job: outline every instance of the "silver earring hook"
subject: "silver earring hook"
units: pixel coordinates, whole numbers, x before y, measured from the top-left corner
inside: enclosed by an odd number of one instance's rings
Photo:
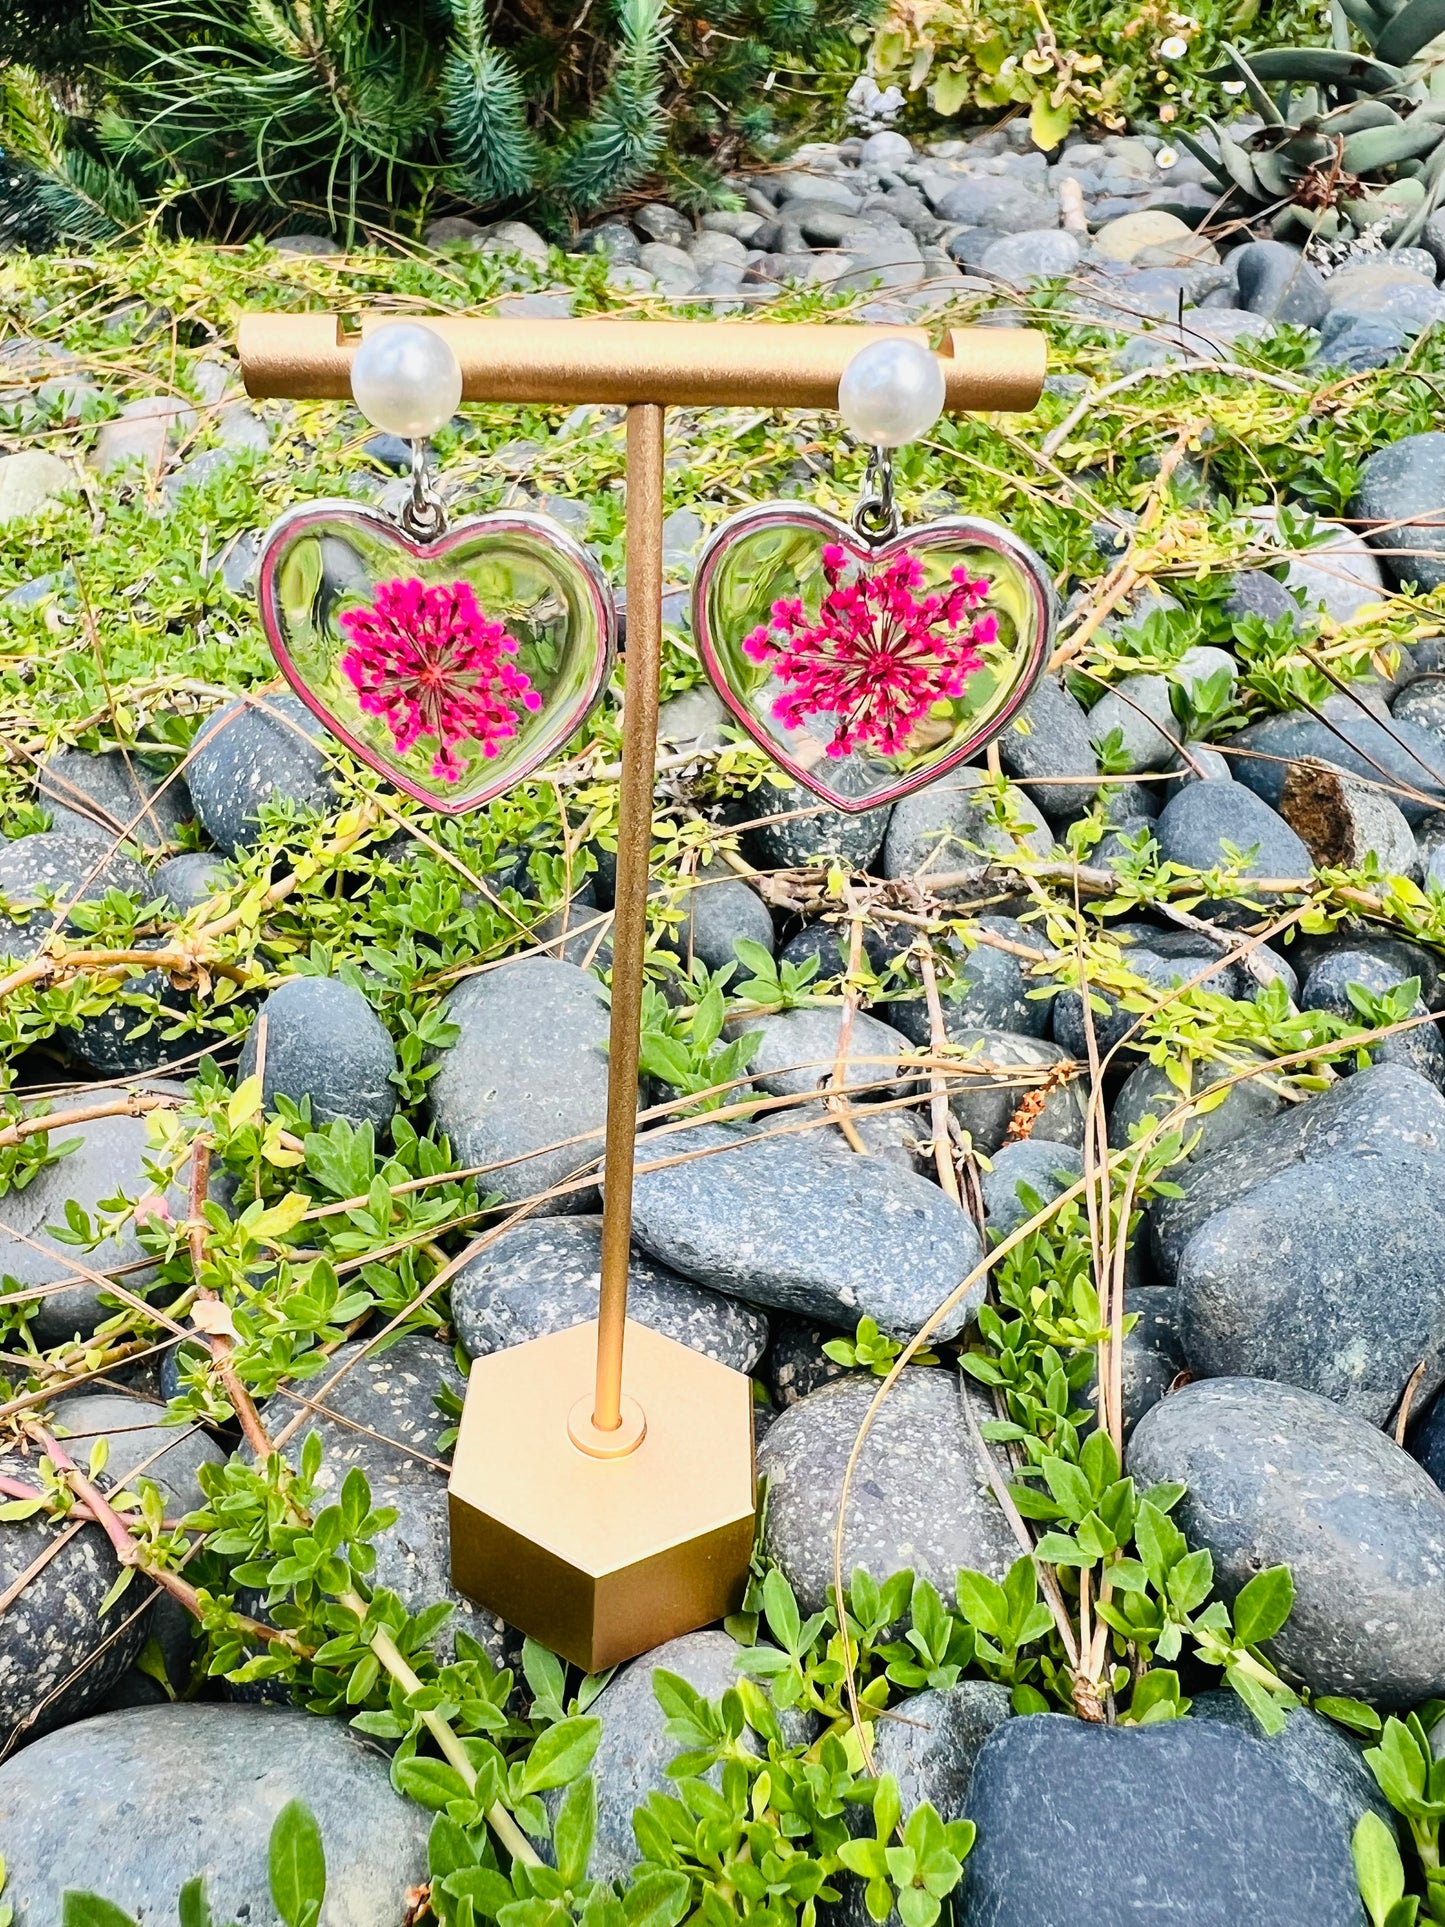
[[[897,533],[898,517],[894,494],[893,457],[891,448],[871,446],[861,494],[853,516],[853,527],[868,540],[883,540]]]
[[[427,464],[427,444],[423,438],[411,440],[411,492],[400,513],[401,525],[408,534],[419,540],[428,541],[437,539],[446,532],[447,522],[444,504],[431,479]]]

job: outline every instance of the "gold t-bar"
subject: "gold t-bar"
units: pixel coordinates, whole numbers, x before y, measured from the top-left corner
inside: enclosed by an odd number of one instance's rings
[[[246,390],[254,398],[349,400],[351,355],[367,333],[392,321],[419,319],[450,343],[462,368],[464,401],[625,405],[627,420],[625,709],[614,922],[600,1295],[592,1426],[597,1434],[618,1434],[623,1424],[622,1375],[630,1254],[637,1081],[653,808],[661,639],[664,414],[668,406],[836,409],[840,378],[862,344],[897,334],[930,346],[924,328],[730,321],[643,321],[607,318],[511,320],[397,312],[365,314],[350,324],[329,313],[243,315],[239,329],[239,353]],[[939,348],[948,411],[1027,412],[1039,399],[1046,367],[1046,338],[1035,330],[965,327],[946,332]],[[613,1451],[625,1454],[644,1435],[636,1419]],[[577,1442],[608,1457],[603,1439]]]

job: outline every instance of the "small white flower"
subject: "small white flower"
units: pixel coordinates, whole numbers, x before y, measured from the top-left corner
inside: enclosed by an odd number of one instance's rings
[[[1159,169],[1166,170],[1175,166],[1179,158],[1178,151],[1166,145],[1160,148],[1156,154],[1156,164]]]
[[[1220,83],[1222,91],[1229,95],[1239,95],[1245,92],[1245,82],[1241,80],[1227,80]]]
[[[1180,34],[1166,37],[1160,45],[1160,57],[1167,60],[1177,60],[1185,57],[1188,52],[1188,43]]]

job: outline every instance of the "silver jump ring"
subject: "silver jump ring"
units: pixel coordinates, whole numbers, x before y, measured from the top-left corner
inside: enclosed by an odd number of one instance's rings
[[[426,443],[420,438],[411,442],[411,489],[409,497],[402,508],[399,519],[404,530],[415,539],[428,541],[436,539],[445,533],[447,525],[445,507],[428,474]]]
[[[898,517],[894,493],[892,450],[874,445],[870,452],[861,495],[853,516],[853,526],[861,535],[874,540],[886,539],[897,533]]]

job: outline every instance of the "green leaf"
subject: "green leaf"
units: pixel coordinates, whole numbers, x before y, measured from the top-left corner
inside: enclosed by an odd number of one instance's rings
[[[205,1876],[199,1875],[189,1881],[182,1887],[178,1901],[178,1911],[180,1927],[214,1927],[214,1921],[206,1891]]]
[[[269,1881],[273,1901],[287,1927],[315,1927],[326,1892],[326,1872],[323,1845],[319,1828],[309,1809],[299,1800],[293,1799],[279,1812],[271,1832],[269,1847]]]
[[[1352,1839],[1352,1850],[1358,1886],[1373,1927],[1385,1927],[1391,1911],[1404,1894],[1405,1882],[1404,1868],[1393,1831],[1377,1813],[1367,1810],[1357,1823]]]
[[[115,1904],[92,1893],[72,1890],[67,1890],[62,1897],[61,1927],[137,1927],[135,1920]]]
[[[601,1726],[597,1719],[573,1717],[559,1722],[539,1736],[528,1756],[521,1776],[523,1789],[528,1793],[538,1793],[563,1786],[585,1771],[592,1761],[600,1738]]]
[[[1237,1666],[1228,1666],[1225,1671],[1226,1680],[1252,1712],[1265,1734],[1272,1736],[1282,1731],[1286,1725],[1287,1715],[1283,1707],[1260,1683]]]
[[[1274,1637],[1286,1622],[1294,1600],[1293,1581],[1288,1568],[1282,1565],[1261,1570],[1241,1589],[1234,1602],[1233,1619],[1235,1638],[1242,1646],[1257,1646]]]
[[[1375,1709],[1358,1700],[1334,1696],[1323,1696],[1310,1702],[1317,1713],[1367,1737],[1379,1736],[1383,1723]]]
[[[597,1808],[595,1782],[590,1774],[583,1774],[568,1787],[560,1806],[554,1826],[555,1858],[557,1869],[569,1886],[578,1887],[585,1878],[596,1832]]]
[[[690,1898],[690,1884],[686,1875],[664,1869],[649,1870],[634,1878],[623,1896],[622,1905],[628,1927],[676,1927],[688,1910]]]

